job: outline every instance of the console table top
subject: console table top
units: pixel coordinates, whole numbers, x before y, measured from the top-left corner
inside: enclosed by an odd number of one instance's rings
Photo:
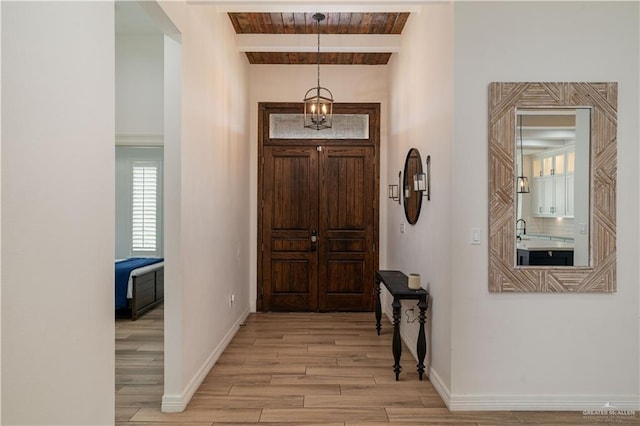
[[[404,299],[420,299],[427,296],[428,292],[422,288],[417,290],[409,289],[408,286],[408,277],[403,272],[395,270],[377,270],[376,275],[377,279],[384,284],[387,289],[394,297],[399,296]]]

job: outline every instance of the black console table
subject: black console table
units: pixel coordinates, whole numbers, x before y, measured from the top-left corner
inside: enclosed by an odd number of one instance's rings
[[[382,283],[393,297],[393,336],[392,347],[394,359],[394,370],[397,382],[399,379],[399,374],[401,370],[400,361],[402,349],[402,345],[399,326],[400,322],[400,316],[401,300],[418,300],[418,306],[420,310],[419,317],[420,328],[417,343],[417,351],[418,359],[417,370],[419,375],[419,379],[422,380],[425,368],[424,363],[426,352],[426,342],[424,326],[428,304],[428,292],[423,289],[413,290],[408,288],[408,279],[406,275],[399,271],[380,270],[376,272],[376,294],[377,296],[375,308],[377,334],[380,335],[381,327],[381,318],[382,312],[381,308],[380,295],[381,289],[380,284]]]

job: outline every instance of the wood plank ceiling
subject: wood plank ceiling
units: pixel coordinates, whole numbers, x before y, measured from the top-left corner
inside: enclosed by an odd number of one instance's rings
[[[391,13],[354,13],[336,12],[334,13],[325,13],[326,19],[320,23],[319,34],[367,35],[365,34],[396,35],[401,34],[409,16],[409,12]],[[228,13],[230,19],[237,34],[316,34],[318,30],[312,17],[314,13]],[[383,65],[388,63],[391,52],[320,52],[320,64],[349,65]],[[316,64],[318,59],[317,52],[246,52],[250,64]]]

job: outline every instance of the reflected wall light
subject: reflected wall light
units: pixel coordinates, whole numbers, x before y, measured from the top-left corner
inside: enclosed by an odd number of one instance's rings
[[[522,115],[518,115],[519,138],[520,154],[520,173],[517,177],[517,193],[529,193],[530,191],[528,179],[524,174],[523,150],[522,131]]]

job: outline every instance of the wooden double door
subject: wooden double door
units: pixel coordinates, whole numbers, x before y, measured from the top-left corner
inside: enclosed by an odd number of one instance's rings
[[[348,140],[300,139],[275,140],[270,138],[268,126],[260,126],[264,131],[260,146],[263,159],[259,182],[260,195],[259,223],[258,308],[265,311],[370,311],[373,306],[374,274],[378,264],[377,250],[378,220],[378,177],[377,150],[378,120],[377,115],[368,119],[376,128],[367,139]],[[263,121],[269,119],[269,105],[281,112],[282,104],[260,104],[263,111]],[[365,111],[378,112],[377,104],[368,105]],[[364,106],[355,103],[353,109]],[[292,111],[302,111],[300,106]]]

